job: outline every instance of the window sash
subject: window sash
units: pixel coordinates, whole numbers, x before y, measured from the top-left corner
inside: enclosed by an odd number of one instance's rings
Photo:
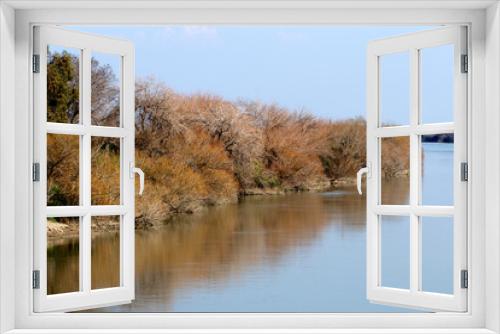
[[[371,42],[367,52],[367,103],[368,107],[367,126],[367,164],[372,167],[371,176],[367,180],[367,295],[369,300],[386,304],[442,311],[456,311],[463,312],[467,310],[467,289],[462,289],[460,284],[461,270],[467,270],[467,183],[460,180],[460,162],[467,162],[467,75],[460,71],[462,53],[467,55],[466,34],[466,27],[448,27],[446,28],[419,32]],[[420,105],[420,69],[419,50],[449,44],[454,45],[454,123],[419,124]],[[453,216],[453,295],[447,295],[421,291],[422,269],[421,264],[420,217],[427,216]],[[421,189],[421,168],[419,164],[421,152],[420,135],[450,133],[454,133],[454,154],[453,169],[454,207],[424,206],[419,204],[419,189]],[[379,125],[380,110],[379,99],[379,91],[380,79],[379,60],[381,56],[399,52],[409,52],[410,90],[410,125],[386,127]],[[408,290],[385,287],[381,285],[381,218],[384,214],[410,216],[409,274],[410,280]],[[381,193],[381,138],[395,137],[408,136],[410,148],[410,190],[409,205],[380,205]]]
[[[57,28],[41,26],[35,28],[34,51],[40,58],[40,72],[34,74],[34,160],[40,163],[40,181],[33,184],[34,196],[34,257],[33,270],[40,270],[40,288],[33,290],[33,304],[35,312],[67,311],[127,303],[134,297],[134,180],[128,169],[134,165],[134,136],[135,132],[134,115],[134,98],[133,47],[131,43]],[[80,50],[79,116],[80,124],[71,124],[47,122],[47,48],[50,44]],[[47,217],[79,217],[79,291],[47,295]],[[79,206],[47,206],[47,134],[76,135],[79,139]],[[104,52],[119,56],[121,60],[120,103],[120,127],[95,126],[91,124],[91,62],[92,52]],[[91,220],[93,216],[109,216],[120,215],[120,286],[111,288],[91,289],[91,250],[92,244]],[[91,138],[95,137],[120,138],[120,205],[91,205],[92,176],[91,171]]]

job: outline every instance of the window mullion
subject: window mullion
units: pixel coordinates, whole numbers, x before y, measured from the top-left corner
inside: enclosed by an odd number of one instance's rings
[[[82,204],[85,209],[85,213],[81,219],[82,221],[80,233],[81,237],[80,242],[80,264],[81,268],[80,273],[82,282],[81,287],[84,292],[90,292],[91,288],[91,217],[90,213],[91,199],[91,136],[89,132],[85,132],[82,137],[82,147],[80,160],[81,172],[81,178]],[[82,56],[81,93],[82,105],[81,114],[82,124],[87,130],[91,123],[91,51],[88,49],[83,49]]]
[[[416,125],[416,134],[421,135],[443,134],[444,133],[453,133],[455,129],[455,126],[453,122],[449,122],[447,123],[423,124]]]
[[[418,49],[410,49],[410,126],[411,130],[410,137],[410,206],[413,208],[417,206],[419,201],[419,168],[418,164],[419,142],[416,131],[419,121],[419,58]],[[410,216],[410,292],[417,292],[420,284],[420,255],[419,218],[413,210]]]

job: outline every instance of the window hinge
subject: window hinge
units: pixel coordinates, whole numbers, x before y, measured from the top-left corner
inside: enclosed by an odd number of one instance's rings
[[[32,274],[32,285],[33,289],[40,289],[40,271],[38,270],[34,270]]]
[[[40,55],[34,54],[33,57],[33,65],[32,63],[33,69],[33,73],[39,73],[40,71]]]
[[[468,73],[468,55],[465,54],[461,56],[461,72],[464,73]]]
[[[32,172],[32,178],[34,182],[36,182],[40,181],[40,164],[38,163],[33,163]]]
[[[467,289],[468,287],[468,270],[461,270],[461,288],[463,289]]]
[[[468,163],[466,162],[462,162],[461,165],[461,181],[468,181],[468,175],[469,174],[468,167]]]

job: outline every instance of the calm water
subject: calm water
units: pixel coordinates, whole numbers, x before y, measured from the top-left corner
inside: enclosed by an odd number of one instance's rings
[[[324,193],[309,193],[247,198],[238,204],[210,208],[198,214],[181,217],[157,230],[136,232],[136,299],[132,304],[95,310],[103,312],[400,312],[408,310],[373,304],[366,300],[365,263],[366,238],[365,229],[365,197],[357,194],[353,187]],[[451,247],[452,221],[442,217],[437,225],[436,218],[422,218],[423,288],[428,291],[449,292],[451,284]],[[382,285],[407,288],[409,261],[409,224],[406,217],[383,217],[382,222]],[[425,157],[422,196],[426,203],[452,201],[452,189],[449,183],[453,158],[452,144],[424,144]],[[63,279],[72,275],[77,268],[78,254],[74,241],[67,240],[52,247],[49,252],[49,269],[51,276],[61,278],[52,282],[54,290],[69,280]],[[117,257],[112,252],[118,241],[115,234],[97,236],[93,241],[93,258],[100,270],[93,275],[99,275],[101,281],[110,276]],[[391,196],[406,198],[409,190],[396,181],[385,186],[384,191],[391,191]]]

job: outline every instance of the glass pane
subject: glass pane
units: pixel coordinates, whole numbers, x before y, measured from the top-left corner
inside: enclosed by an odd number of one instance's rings
[[[120,138],[96,137],[92,137],[91,142],[91,181],[92,197],[91,201],[92,205],[116,205],[120,204]]]
[[[406,289],[409,289],[410,279],[409,281],[410,265],[410,218],[406,216],[380,216],[381,252],[381,286]]]
[[[47,218],[47,294],[55,294],[79,291],[79,233],[80,219],[77,217],[66,217],[62,218]]]
[[[380,56],[379,59],[380,93],[379,109],[380,115],[379,124],[382,126],[408,125],[410,118],[410,79],[409,52],[398,53]]]
[[[422,178],[421,183],[422,187],[421,194],[421,205],[453,205],[454,201],[453,190],[454,150],[454,134],[440,134],[438,135],[427,135],[421,137],[421,163],[422,169],[421,176]]]
[[[80,60],[81,50],[77,49],[55,46],[47,46],[47,122],[68,123],[74,124],[79,123],[79,82]]]
[[[98,53],[93,53],[92,57],[91,76],[91,119],[92,125],[120,127],[120,108],[121,56],[117,55]]]
[[[101,216],[99,217],[92,217],[92,236],[91,259],[91,288],[94,289],[116,287],[120,286],[120,216]]]
[[[453,294],[453,221],[451,217],[421,217],[422,272],[422,289],[423,291]]]
[[[62,206],[79,205],[79,136],[71,135],[47,134],[47,206]]]
[[[421,49],[420,54],[420,93],[421,123],[453,122],[453,93],[454,87],[453,83],[454,73],[453,69],[454,65],[454,49],[453,45],[443,45],[443,46]]]
[[[410,146],[409,137],[404,137],[382,138],[381,143],[381,204],[386,205],[405,205],[409,204],[409,196],[410,180],[409,175],[410,153]]]

